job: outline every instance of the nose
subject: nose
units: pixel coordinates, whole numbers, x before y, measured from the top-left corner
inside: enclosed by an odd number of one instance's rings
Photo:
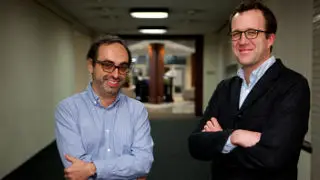
[[[118,78],[119,76],[119,69],[117,68],[116,67],[112,73],[112,75],[114,78]]]
[[[245,35],[245,33],[242,33],[240,38],[239,41],[240,44],[245,44],[249,41],[248,40]]]

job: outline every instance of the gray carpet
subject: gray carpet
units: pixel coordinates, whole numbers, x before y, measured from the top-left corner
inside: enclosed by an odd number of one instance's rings
[[[195,127],[198,122],[195,117],[183,115],[177,115],[174,117],[163,117],[153,118],[149,121],[151,121],[152,134],[155,143],[154,152],[155,161],[148,179],[149,180],[209,180],[209,163],[195,160],[189,155],[187,144],[187,139],[189,135]]]

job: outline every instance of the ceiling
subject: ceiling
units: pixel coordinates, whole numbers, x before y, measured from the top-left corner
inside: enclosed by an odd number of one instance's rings
[[[240,0],[156,0],[76,0],[35,0],[35,1],[48,8],[53,12],[62,17],[76,26],[83,28],[94,34],[107,33],[112,33],[124,35],[139,35],[137,28],[140,26],[164,26],[168,27],[168,35],[196,35],[210,33],[218,31],[226,25],[229,15],[236,5],[239,4]],[[129,14],[130,8],[169,8],[169,19],[133,19]]]

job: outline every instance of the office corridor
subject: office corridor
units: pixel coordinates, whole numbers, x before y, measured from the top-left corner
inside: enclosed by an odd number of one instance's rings
[[[152,133],[155,145],[154,152],[155,160],[148,179],[149,180],[208,180],[209,176],[209,164],[206,162],[202,162],[192,159],[188,153],[187,144],[187,138],[197,122],[192,115],[175,115],[175,118],[171,117],[155,117],[151,119]],[[63,167],[60,161],[56,147],[55,142],[54,142],[34,157],[4,178],[3,180],[18,180],[22,179],[43,180],[56,180],[63,179]]]
[[[1,91],[1,99],[0,128],[1,156],[0,179],[8,180],[25,179],[58,180],[63,178],[63,169],[54,143],[54,121],[53,112],[58,102],[70,95],[83,90],[88,84],[89,75],[86,64],[86,53],[95,36],[102,33],[112,32],[121,36],[133,44],[141,41],[148,40],[153,43],[160,39],[178,42],[189,47],[197,48],[196,52],[187,56],[185,81],[181,78],[181,82],[189,82],[188,89],[195,85],[195,93],[200,107],[188,102],[186,107],[180,108],[168,103],[157,110],[151,117],[152,133],[155,143],[154,153],[155,161],[148,180],[164,179],[169,180],[189,179],[196,180],[208,179],[209,165],[191,158],[187,150],[187,137],[192,130],[196,122],[194,117],[178,116],[174,119],[161,116],[163,109],[183,113],[190,110],[203,111],[216,87],[220,81],[233,75],[240,66],[235,60],[230,41],[228,24],[229,14],[240,1],[204,1],[200,3],[196,1],[174,1],[166,0],[162,1],[86,0],[3,0],[0,6],[0,17],[1,27],[0,31],[2,59],[0,69],[2,86]],[[286,66],[302,74],[308,79],[312,96],[309,129],[305,139],[311,144],[310,152],[303,150],[298,164],[299,174],[298,180],[320,180],[320,146],[320,66],[320,0],[265,0],[264,2],[273,10],[279,20],[278,33],[272,52],[277,58],[281,58]],[[158,7],[159,3],[166,5],[169,10],[170,16],[169,20],[134,19],[129,15],[131,8],[142,6]],[[165,25],[168,29],[167,34],[160,35],[152,34],[143,34],[139,32],[139,25]],[[175,52],[173,46],[165,45],[165,54],[170,55]],[[192,72],[197,76],[192,81]],[[143,66],[146,73],[149,66]],[[22,165],[29,157],[34,157]],[[37,152],[47,146],[43,151]]]

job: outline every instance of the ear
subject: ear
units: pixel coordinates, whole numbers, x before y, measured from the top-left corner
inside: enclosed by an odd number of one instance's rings
[[[269,49],[274,43],[276,38],[276,35],[273,33],[271,34],[269,34],[268,41],[268,45]]]
[[[93,72],[93,67],[94,69],[93,64],[93,63],[92,59],[88,59],[87,62],[87,67],[90,74],[94,73]]]

